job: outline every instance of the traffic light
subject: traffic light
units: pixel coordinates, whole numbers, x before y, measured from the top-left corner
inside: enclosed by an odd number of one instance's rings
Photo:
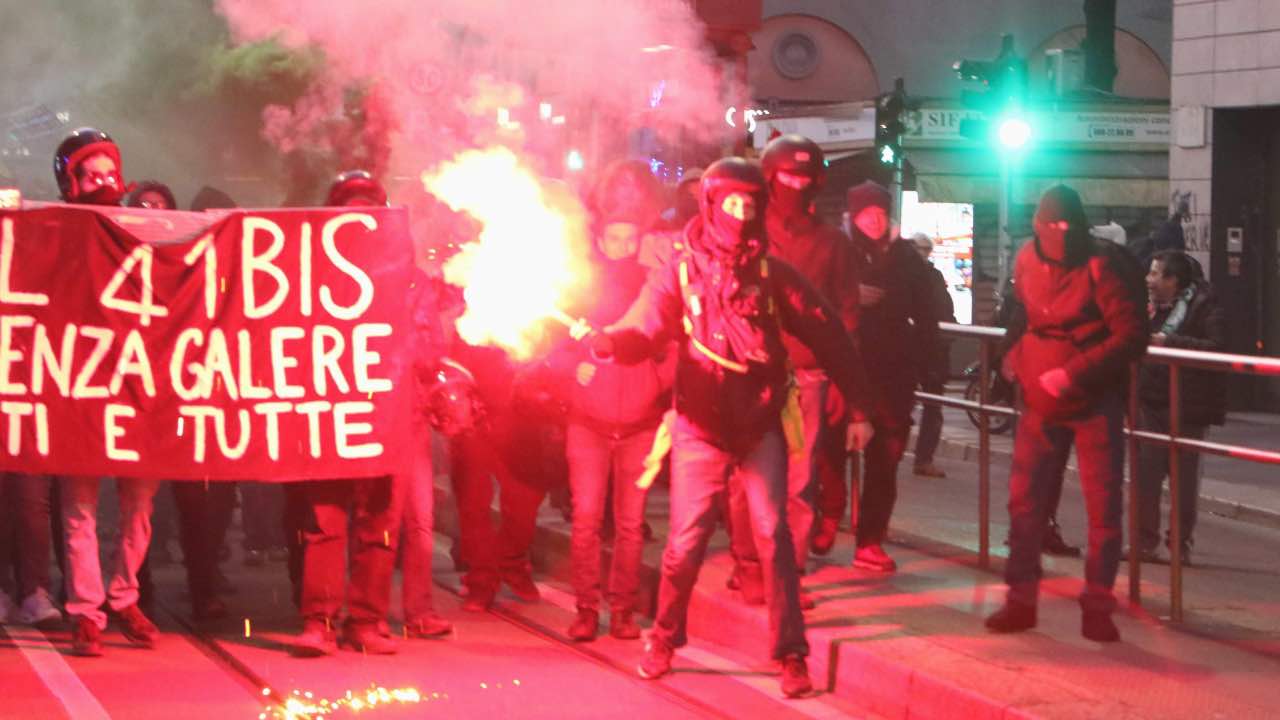
[[[902,160],[902,147],[901,142],[905,127],[903,120],[903,114],[906,109],[907,102],[903,78],[896,78],[893,92],[885,93],[877,98],[876,112],[875,144],[880,162],[887,165],[896,165]]]
[[[1015,53],[1012,34],[1002,36],[1002,46],[999,54],[992,60],[959,60],[952,66],[961,80],[981,82],[985,89],[981,91],[963,91],[962,96],[965,105],[983,111],[985,118],[968,118],[961,120],[960,134],[972,140],[995,145],[1003,150],[1016,151],[1027,145],[1033,137],[1034,131],[1025,114],[1028,85],[1027,62]]]

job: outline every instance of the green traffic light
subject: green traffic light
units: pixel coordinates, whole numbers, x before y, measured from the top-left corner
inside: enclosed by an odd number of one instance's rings
[[[895,151],[893,147],[886,145],[881,148],[880,161],[884,164],[895,164]]]
[[[1030,125],[1024,118],[1014,116],[1005,118],[999,123],[997,131],[997,138],[1001,146],[1006,149],[1013,150],[1021,149],[1030,141],[1032,134],[1032,129]]]

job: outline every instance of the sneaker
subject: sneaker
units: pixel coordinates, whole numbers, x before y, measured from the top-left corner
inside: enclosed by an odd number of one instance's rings
[[[942,479],[946,477],[946,473],[931,462],[916,464],[913,469],[913,474],[917,476]]]
[[[1037,607],[1010,603],[1006,603],[1003,607],[990,616],[985,621],[985,626],[992,633],[1003,634],[1020,632],[1034,628],[1037,623]]]
[[[1042,544],[1042,552],[1048,555],[1062,557],[1080,557],[1081,549],[1076,546],[1069,545],[1062,536],[1060,527],[1056,521],[1051,520],[1046,531]]]
[[[16,621],[18,616],[19,610],[5,591],[0,590],[0,625],[9,624]]]
[[[636,621],[634,612],[630,610],[615,610],[611,612],[610,625],[610,634],[613,638],[623,640],[631,640],[639,638],[641,634],[640,627]]]
[[[16,615],[17,622],[33,626],[45,632],[49,632],[61,628],[63,621],[62,613],[53,603],[47,591],[42,588],[38,588],[24,600],[20,609]]]
[[[246,550],[243,559],[243,565],[250,567],[260,567],[265,565],[267,560],[267,555],[265,551],[261,550]]]
[[[811,540],[810,547],[811,552],[815,555],[824,556],[830,553],[833,548],[837,537],[838,527],[838,520],[825,518],[821,520],[819,528]]]
[[[884,550],[880,543],[857,548],[852,564],[856,568],[884,572],[892,572],[896,570],[896,563]]]
[[[294,640],[293,644],[290,648],[290,655],[301,658],[316,658],[335,654],[337,650],[336,634],[329,623],[324,620],[304,620],[303,630]]]
[[[541,598],[541,593],[528,571],[515,571],[503,574],[503,581],[517,598],[525,602],[538,602]]]
[[[787,655],[782,661],[780,686],[784,696],[788,698],[796,698],[812,692],[813,686],[809,675],[805,658],[799,655]]]
[[[122,633],[129,642],[138,647],[147,648],[154,648],[156,638],[160,632],[135,603],[122,609],[115,611],[114,615]]]
[[[97,624],[82,616],[74,617],[74,627],[72,635],[72,654],[81,657],[98,657],[102,655],[101,635],[102,631]]]
[[[1109,612],[1095,611],[1084,611],[1082,615],[1082,624],[1081,635],[1087,639],[1100,643],[1116,642],[1120,640],[1120,634]]]
[[[389,655],[396,654],[398,647],[394,640],[379,632],[377,623],[358,623],[348,622],[343,631],[343,644],[356,651],[372,655]]]
[[[569,638],[575,642],[589,642],[595,640],[598,632],[599,618],[599,612],[589,608],[578,608],[576,617],[567,632]]]
[[[448,635],[454,629],[450,622],[435,614],[429,614],[415,620],[407,622],[404,627],[404,633],[406,638],[423,639],[436,638]]]
[[[672,647],[663,641],[650,635],[645,641],[644,656],[636,669],[640,677],[651,680],[660,678],[670,672],[674,651]]]
[[[492,589],[485,589],[471,588],[461,606],[464,611],[469,612],[487,612],[492,606],[495,599],[496,591]]]

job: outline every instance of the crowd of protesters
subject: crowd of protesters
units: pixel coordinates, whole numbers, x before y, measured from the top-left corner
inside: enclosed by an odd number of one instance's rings
[[[730,582],[748,604],[768,605],[770,645],[787,697],[810,692],[804,611],[815,605],[800,583],[812,556],[830,553],[848,503],[855,537],[854,568],[891,574],[897,565],[885,549],[918,389],[941,394],[948,375],[948,351],[937,325],[954,317],[945,282],[929,263],[930,237],[899,237],[890,191],[869,180],[847,190],[848,229],[825,224],[814,207],[827,176],[820,146],[797,135],[770,142],[758,162],[729,157],[693,171],[669,194],[641,161],[610,164],[583,199],[591,214],[591,288],[571,310],[581,323],[534,362],[518,363],[498,348],[470,346],[449,331],[447,298],[420,269],[412,288],[414,399],[411,472],[379,479],[316,478],[289,484],[238,483],[246,565],[286,562],[302,627],[291,649],[299,658],[331,655],[342,646],[377,655],[397,652],[388,618],[398,557],[402,575],[404,639],[446,637],[453,627],[432,604],[434,492],[433,432],[445,440],[458,523],[452,558],[463,573],[464,611],[488,611],[504,584],[520,601],[539,601],[530,555],[539,509],[550,490],[568,482],[572,584],[578,609],[566,635],[579,643],[596,639],[605,608],[612,637],[638,639],[647,496],[656,479],[669,484],[669,526],[657,590],[657,611],[638,672],[646,678],[662,677],[687,637],[687,609],[711,535],[724,524],[735,566]],[[1217,350],[1224,344],[1222,311],[1194,261],[1179,250],[1159,250],[1142,266],[1129,252],[1092,237],[1078,194],[1061,185],[1046,191],[1034,216],[1035,238],[1018,253],[1005,367],[1023,399],[1010,481],[1009,599],[986,623],[996,633],[1034,627],[1041,552],[1053,524],[1067,453],[1076,444],[1089,521],[1082,634],[1097,641],[1117,641],[1112,590],[1121,554],[1122,403],[1128,364],[1149,344]],[[143,609],[154,594],[149,563],[168,560],[171,539],[180,542],[194,621],[225,618],[227,536],[237,502],[237,484],[115,478],[119,517],[105,566],[99,562],[98,478],[6,474],[0,487],[0,621],[53,629],[69,621],[74,655],[101,656],[109,618],[134,646],[153,647],[158,631]],[[84,127],[58,148],[54,168],[64,203],[174,210],[176,198],[162,182],[125,185],[120,150],[106,133]],[[1168,471],[1168,453],[1153,445],[1140,459],[1140,550],[1145,560],[1158,555],[1160,485]],[[1187,373],[1182,434],[1199,437],[1225,416],[1214,377]],[[1159,433],[1169,428],[1167,370],[1150,365],[1139,375],[1140,426]],[[350,170],[334,180],[324,206],[386,206],[388,193],[368,172]],[[916,475],[943,479],[933,459],[942,417],[926,409],[913,463]],[[1198,459],[1183,453],[1181,543],[1187,557],[1194,527]],[[235,207],[225,194],[205,187],[190,209]],[[602,574],[603,542],[612,534],[611,560]],[[52,584],[54,559],[64,582]],[[497,485],[500,513],[491,512]]]

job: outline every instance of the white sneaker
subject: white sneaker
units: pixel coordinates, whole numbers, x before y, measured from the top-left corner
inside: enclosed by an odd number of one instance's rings
[[[37,627],[43,630],[55,629],[61,625],[63,618],[62,614],[52,601],[48,593],[42,588],[38,588],[25,599],[15,619],[20,623]]]
[[[0,625],[9,624],[16,619],[17,609],[6,592],[0,589]]]

